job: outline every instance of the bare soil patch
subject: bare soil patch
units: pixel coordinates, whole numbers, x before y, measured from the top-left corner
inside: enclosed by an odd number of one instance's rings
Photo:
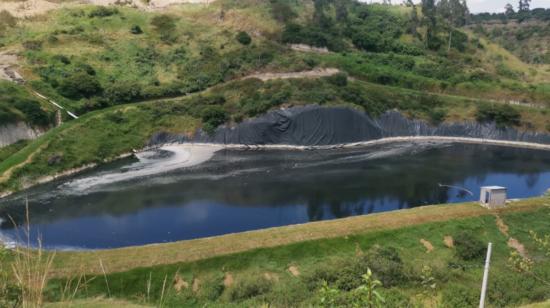
[[[276,273],[266,272],[264,274],[264,278],[269,281],[272,282],[277,282],[279,281],[279,277]]]
[[[310,78],[315,78],[326,77],[331,76],[340,72],[340,70],[335,68],[319,68],[313,70],[298,72],[276,73],[263,73],[253,74],[245,77],[242,79],[249,79],[253,78],[263,80],[261,81],[266,81],[280,79],[287,79]]]
[[[455,247],[454,246],[454,240],[452,236],[445,236],[443,241],[446,247],[451,248]]]
[[[518,241],[517,239],[513,238],[509,238],[508,242],[507,243],[508,247],[509,247],[516,250],[522,257],[527,259],[528,257],[528,255],[526,249],[523,244]]]
[[[173,286],[176,291],[176,292],[180,292],[182,289],[186,289],[189,287],[189,283],[184,280],[179,274],[176,274],[174,278],[173,285]]]
[[[499,215],[496,215],[496,223],[499,230],[502,234],[508,237],[509,235],[509,228],[502,219]]]
[[[226,273],[225,276],[223,283],[225,287],[229,287],[233,285],[234,283],[234,279],[231,273]]]
[[[433,251],[434,249],[433,245],[428,241],[424,239],[420,239],[420,241],[425,248],[426,248],[426,252],[429,253]]]
[[[288,270],[292,275],[296,277],[300,276],[300,272],[297,266],[290,266],[288,269]]]

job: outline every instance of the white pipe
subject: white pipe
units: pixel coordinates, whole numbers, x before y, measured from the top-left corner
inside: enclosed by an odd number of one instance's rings
[[[485,300],[487,288],[488,278],[489,273],[490,261],[492,249],[492,243],[489,243],[488,246],[486,259],[485,264],[483,280],[481,294],[479,308],[484,308],[485,306]]]

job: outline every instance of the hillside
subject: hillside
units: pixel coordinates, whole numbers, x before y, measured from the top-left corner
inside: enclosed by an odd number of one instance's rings
[[[189,4],[171,7],[169,12],[121,3],[109,6],[79,5],[69,2],[47,14],[19,20],[6,10],[0,42],[3,51],[18,55],[18,62],[11,67],[22,75],[27,89],[39,92],[78,116],[91,114],[75,121],[66,111],[61,113],[64,124],[0,163],[2,190],[17,190],[38,180],[38,176],[51,175],[70,169],[115,158],[135,148],[142,148],[155,132],[164,131],[189,134],[200,128],[210,132],[222,124],[234,125],[275,108],[309,104],[353,106],[374,117],[395,108],[411,117],[423,119],[434,124],[457,121],[497,121],[498,125],[515,127],[520,130],[546,132],[550,127],[545,114],[550,95],[550,74],[541,67],[523,62],[500,46],[466,30],[454,29],[451,49],[447,45],[448,31],[436,30],[428,47],[425,27],[420,22],[422,15],[418,7],[367,5],[351,1],[326,1],[308,2],[247,0],[238,2],[222,0],[207,4]],[[307,72],[324,69],[340,73],[328,78],[305,73],[298,73],[298,81],[243,79],[248,76],[261,78],[262,74]],[[23,121],[38,125],[10,108],[9,121]],[[45,113],[52,112],[53,105],[36,97]],[[17,86],[1,83],[4,88]]]
[[[445,136],[485,144],[508,143],[541,149],[550,147],[550,30],[547,10],[533,10],[528,13],[466,16],[467,10],[434,13],[418,6],[370,4],[353,0],[84,0],[0,0],[0,139],[0,174],[0,197],[132,155],[136,151],[172,141],[238,143],[242,147],[291,145],[311,150],[396,137],[403,138]],[[490,212],[474,203],[434,206],[164,244],[92,251],[46,252],[22,248],[6,251],[0,241],[0,306],[18,306],[24,296],[35,296],[34,304],[43,299],[47,307],[69,306],[250,307],[363,307],[376,287],[388,307],[477,307],[485,244],[491,240],[495,245],[488,299],[491,307],[517,306],[549,300],[549,196],[513,202],[501,210]],[[297,122],[307,138],[312,130],[326,132],[312,142],[285,143],[266,132],[281,133]],[[520,156],[518,181],[534,182],[526,156]],[[357,130],[362,139],[330,138],[335,127],[341,131]],[[421,177],[429,177],[440,165],[415,164]],[[259,139],[229,138],[234,131],[252,132]],[[105,205],[94,211],[118,224]],[[25,216],[22,210],[9,218],[24,225]],[[120,213],[133,206],[130,198],[121,200]],[[18,281],[18,269],[31,274],[29,281]],[[18,127],[32,133],[8,139]],[[57,212],[54,206],[43,206],[36,213]],[[406,193],[425,189],[407,184]],[[87,221],[94,236],[98,226]],[[159,218],[146,217],[152,222],[162,224]],[[148,195],[143,202],[154,209]],[[168,194],[163,205],[174,203]],[[406,174],[411,182],[417,174]],[[388,184],[376,178],[382,187]]]
[[[486,37],[513,53],[526,63],[541,64],[550,64],[550,10],[538,9],[526,12],[502,14],[482,14],[472,17],[472,23],[467,26],[479,35]]]

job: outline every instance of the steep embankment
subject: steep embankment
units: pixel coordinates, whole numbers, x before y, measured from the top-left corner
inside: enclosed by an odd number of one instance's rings
[[[371,118],[366,114],[350,108],[340,107],[322,107],[313,105],[302,107],[295,107],[273,111],[257,118],[246,121],[233,127],[223,125],[210,135],[202,131],[198,131],[193,137],[182,135],[166,133],[157,133],[151,139],[150,145],[174,142],[198,142],[228,144],[257,145],[282,145],[313,146],[334,145],[375,140],[392,137],[427,136],[461,137],[550,144],[550,135],[537,132],[522,131],[509,127],[499,127],[493,123],[465,122],[446,122],[439,125],[433,125],[421,120],[407,118],[397,111],[389,111],[376,118]]]
[[[20,140],[25,140],[34,139],[38,137],[42,132],[38,130],[34,129],[27,124],[22,122],[19,122],[14,124],[0,125],[0,148],[14,143]]]

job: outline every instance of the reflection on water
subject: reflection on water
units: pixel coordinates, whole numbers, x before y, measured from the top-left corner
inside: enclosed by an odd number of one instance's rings
[[[4,238],[16,238],[16,232],[8,217],[12,217],[18,225],[24,221],[24,197],[29,197],[32,235],[40,234],[43,242],[48,248],[109,248],[189,239],[291,224],[402,209],[421,205],[476,200],[480,185],[499,185],[508,187],[510,198],[522,198],[542,194],[550,185],[550,155],[543,151],[476,145],[446,144],[419,144],[401,143],[391,145],[363,148],[311,151],[267,150],[261,151],[224,150],[218,152],[208,161],[203,164],[121,181],[101,181],[101,185],[87,185],[85,189],[76,190],[69,183],[91,183],[90,179],[109,179],[109,174],[119,174],[137,163],[132,160],[121,161],[81,175],[68,181],[46,184],[0,202],[0,219],[1,233]],[[460,187],[475,192],[473,197]]]

